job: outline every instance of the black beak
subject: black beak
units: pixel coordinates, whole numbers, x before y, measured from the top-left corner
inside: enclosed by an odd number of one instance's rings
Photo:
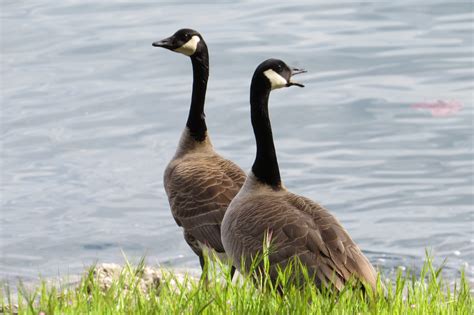
[[[302,88],[305,87],[303,84],[293,81],[288,83],[287,82],[287,87],[293,86],[297,86]]]
[[[173,47],[172,42],[173,42],[171,37],[164,39],[160,41],[153,42],[152,45],[155,47],[160,47],[168,49],[173,49]]]
[[[304,87],[304,85],[300,83],[293,81],[291,77],[290,78],[290,79],[288,83],[287,82],[287,87],[293,86]],[[292,72],[292,76],[303,73],[306,73],[307,71],[303,69],[292,68],[291,70]]]

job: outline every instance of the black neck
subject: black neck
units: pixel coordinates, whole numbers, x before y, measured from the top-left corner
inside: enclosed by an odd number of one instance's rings
[[[253,172],[260,181],[275,188],[281,187],[281,179],[274,145],[270,120],[268,110],[268,101],[271,89],[268,82],[253,78],[252,82],[250,95],[251,111],[251,120],[256,140],[257,149],[256,156],[252,169]]]
[[[209,71],[209,66],[208,51],[205,44],[202,40],[199,49],[191,58],[193,69],[193,85],[191,105],[186,125],[190,130],[191,136],[197,141],[205,141],[207,128],[205,121],[204,107]]]

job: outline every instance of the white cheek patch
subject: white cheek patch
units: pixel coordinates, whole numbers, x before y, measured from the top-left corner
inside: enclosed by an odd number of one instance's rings
[[[271,84],[271,90],[276,89],[284,87],[286,87],[288,82],[280,75],[273,70],[271,69],[267,69],[269,70],[264,71],[264,75],[268,78]]]
[[[184,55],[189,56],[193,55],[197,48],[197,46],[200,41],[200,37],[196,35],[195,34],[190,40],[180,47],[174,50],[175,51],[184,54]]]

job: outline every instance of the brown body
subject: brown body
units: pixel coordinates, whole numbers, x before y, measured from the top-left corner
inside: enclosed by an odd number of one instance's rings
[[[254,175],[250,174],[242,189],[229,206],[228,210],[222,225],[222,240],[227,254],[233,261],[234,266],[241,270],[241,258],[248,267],[252,258],[262,254],[264,239],[268,234],[271,245],[271,249],[269,258],[271,266],[270,272],[272,276],[276,276],[277,266],[284,267],[290,259],[297,257],[308,269],[309,273],[315,280],[318,285],[328,285],[341,289],[346,281],[353,277],[364,281],[375,289],[377,275],[373,267],[336,218],[327,210],[318,204],[307,198],[291,193],[283,187],[277,190],[259,182]]]
[[[216,153],[213,148],[208,136],[204,141],[197,141],[192,138],[187,128],[183,132],[176,154],[167,166],[164,176],[164,184],[173,216],[178,225],[183,228],[185,239],[195,253],[201,258],[203,254],[204,247],[208,247],[219,253],[224,253],[224,248],[221,241],[221,223],[228,205],[237,193],[245,180],[245,173],[235,164]]]

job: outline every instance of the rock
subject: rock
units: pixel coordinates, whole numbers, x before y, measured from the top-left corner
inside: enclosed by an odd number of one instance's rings
[[[113,263],[102,263],[95,266],[92,271],[89,268],[82,276],[78,275],[69,275],[65,277],[57,278],[41,279],[46,285],[47,289],[54,287],[59,291],[72,290],[80,286],[83,281],[86,281],[90,271],[98,284],[100,289],[105,292],[111,288],[113,284],[118,282],[122,276],[124,286],[122,289],[126,292],[131,289],[129,285],[137,286],[142,292],[148,295],[151,292],[159,293],[162,287],[166,286],[173,290],[177,290],[185,284],[190,288],[194,281],[199,281],[199,270],[171,269],[167,270],[159,267],[154,267],[146,266],[142,268],[123,266]],[[0,302],[0,314],[6,313],[11,314],[18,314],[18,296],[20,290],[25,294],[30,295],[37,291],[40,285],[38,281],[33,282],[23,283],[13,289],[10,297],[12,301],[8,301],[11,305],[7,304],[3,305]]]
[[[17,315],[18,313],[18,306],[17,304],[14,304],[10,305],[6,305],[4,306],[0,305],[0,314],[10,314]]]
[[[160,268],[155,268],[148,266],[146,266],[141,269],[136,269],[132,267],[124,266],[112,263],[103,263],[95,266],[93,273],[94,278],[98,281],[100,288],[105,291],[110,289],[113,283],[117,283],[121,276],[125,281],[125,290],[129,290],[128,284],[133,283],[132,278],[135,282],[139,278],[137,285],[143,293],[149,293],[150,291],[159,292],[161,285],[166,285],[173,289],[178,288],[178,284],[182,285],[186,283],[186,279],[198,281],[199,279],[187,272],[174,270],[172,271],[166,271]]]

